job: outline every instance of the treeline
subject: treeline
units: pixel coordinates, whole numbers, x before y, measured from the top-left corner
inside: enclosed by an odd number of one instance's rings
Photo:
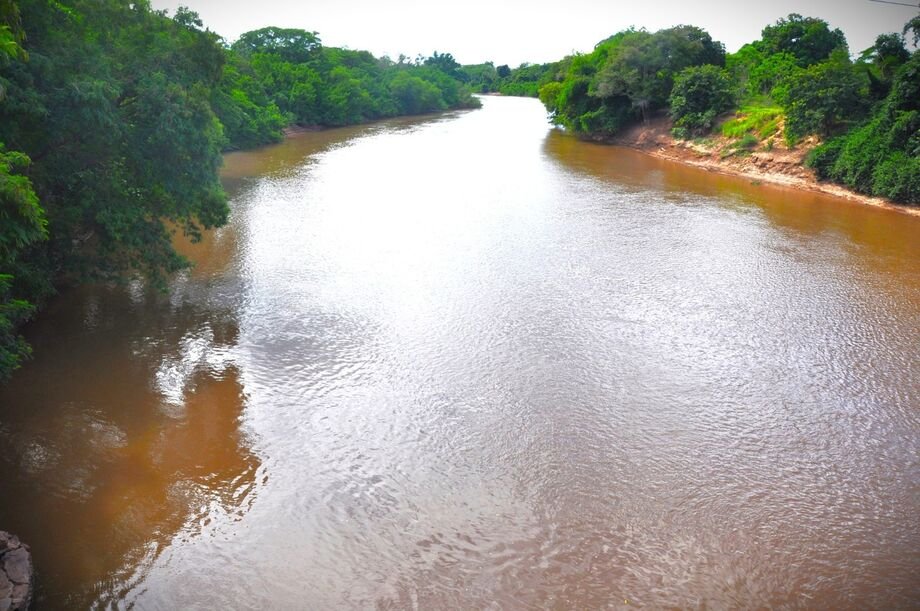
[[[368,52],[322,46],[316,32],[269,27],[244,34],[224,53],[226,59],[221,78],[212,98],[213,108],[225,128],[228,147],[243,148],[280,139],[282,127],[289,124],[313,126],[340,126],[395,116],[419,114],[459,108],[474,108],[480,105],[464,82],[459,70],[460,66],[449,53],[438,53],[409,63],[404,56],[395,62],[386,57],[378,59]]]
[[[487,62],[482,64],[464,65],[460,70],[459,78],[469,85],[473,91],[480,93],[498,93],[509,96],[538,97],[540,88],[545,85],[564,76],[560,70],[563,62],[558,62],[543,64],[523,64],[513,69],[506,65],[495,66],[493,62]]]
[[[564,58],[556,70],[558,76],[540,87],[539,96],[556,123],[584,137],[605,139],[640,121],[667,113],[674,121],[674,135],[681,138],[703,137],[719,126],[724,135],[739,139],[742,147],[773,146],[772,136],[779,133],[790,147],[813,135],[825,142],[812,151],[806,161],[822,179],[831,179],[860,192],[910,204],[920,204],[920,50],[908,51],[904,36],[910,34],[915,47],[920,39],[920,17],[912,19],[901,33],[884,33],[853,61],[844,34],[822,20],[793,14],[763,29],[761,38],[730,54],[703,29],[687,25],[654,32],[629,28],[597,44],[591,53]]]
[[[460,65],[447,53],[409,63],[377,59],[367,52],[324,47],[315,32],[271,27],[245,34],[231,46],[205,28],[195,13],[181,7],[173,16],[152,9],[147,0],[0,0],[0,381],[30,352],[17,329],[61,282],[124,278],[138,273],[163,286],[166,275],[188,264],[171,246],[172,232],[181,231],[195,239],[205,229],[226,223],[229,209],[218,178],[222,151],[278,141],[289,124],[336,126],[388,117],[479,105],[457,74]]]

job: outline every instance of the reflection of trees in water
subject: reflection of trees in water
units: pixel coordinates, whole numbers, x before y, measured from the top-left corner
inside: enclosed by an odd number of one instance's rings
[[[678,203],[689,203],[687,194],[705,197],[719,197],[723,204],[754,209],[776,227],[813,237],[827,231],[840,232],[847,238],[881,255],[896,251],[920,254],[920,242],[916,238],[920,220],[894,211],[884,210],[820,193],[768,184],[761,184],[748,178],[720,174],[670,161],[655,158],[643,153],[625,148],[587,142],[553,129],[544,141],[543,149],[547,156],[562,165],[565,169],[603,181],[616,188],[649,190],[654,197],[665,201],[676,195]]]
[[[41,580],[38,602],[51,606],[79,606],[114,595],[139,562],[142,570],[178,534],[191,537],[215,520],[232,519],[248,510],[260,465],[239,425],[246,399],[232,355],[240,330],[232,312],[199,306],[212,300],[192,289],[167,296],[136,289],[86,288],[61,299],[31,331],[37,357],[0,391],[0,477],[4,490],[0,522],[18,532],[33,548]],[[86,591],[94,583],[96,591]]]

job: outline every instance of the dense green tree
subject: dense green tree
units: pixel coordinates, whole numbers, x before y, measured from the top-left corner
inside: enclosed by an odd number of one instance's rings
[[[867,123],[847,134],[829,141],[812,151],[807,163],[814,168],[819,177],[836,181],[860,192],[889,198],[899,202],[920,205],[920,51],[915,51],[907,62],[898,69],[890,93]]]
[[[212,108],[224,127],[225,148],[246,148],[280,140],[288,120],[275,103],[268,95],[248,61],[237,53],[228,52],[220,81],[217,87],[213,89],[211,100]],[[299,97],[291,103],[298,108],[302,103]],[[301,83],[301,89],[308,87],[310,83]]]
[[[806,135],[813,134],[824,136],[832,135],[862,119],[868,109],[868,82],[849,59],[844,50],[839,49],[826,61],[792,72],[774,91],[774,97],[783,108],[786,116],[785,132],[788,141],[793,142]]]
[[[802,16],[798,14],[790,14],[787,18],[781,19],[774,24],[763,28],[760,46],[766,56],[778,53],[787,53],[795,57],[799,66],[807,67],[827,59],[837,49],[846,49],[846,38],[840,29],[831,30],[827,22],[820,19]]]
[[[465,65],[461,67],[464,82],[468,84],[472,90],[481,93],[487,93],[493,91],[499,78],[497,70],[492,62],[485,62],[487,63],[472,65]]]
[[[717,116],[733,108],[735,104],[733,85],[726,70],[713,65],[687,67],[675,77],[670,99],[670,113],[675,122],[675,133],[683,136],[704,134],[711,130]]]
[[[414,64],[408,63],[403,55],[397,64],[387,58],[377,59],[368,52],[322,46],[314,33],[293,29],[264,28],[244,35],[230,49],[215,110],[227,129],[229,147],[238,148],[276,140],[280,135],[282,122],[313,126],[340,126],[404,114],[442,110],[446,108],[473,107],[478,104],[461,81],[469,79],[450,54],[437,53]]]
[[[724,45],[713,40],[704,30],[691,26],[678,26],[652,33],[642,30],[625,30],[599,43],[591,54],[572,58],[565,63],[565,74],[559,86],[547,84],[543,86],[540,96],[556,122],[584,135],[605,136],[614,134],[632,122],[645,118],[667,106],[675,75],[687,67],[708,64],[720,67],[725,65]]]
[[[0,382],[5,381],[9,376],[30,353],[30,348],[17,332],[17,327],[32,315],[34,307],[28,300],[17,296],[23,292],[14,290],[15,275],[29,272],[20,262],[22,254],[31,247],[47,238],[47,224],[44,211],[41,207],[30,180],[22,174],[31,163],[28,157],[22,153],[6,151],[5,146],[0,142]],[[9,0],[0,0],[0,67],[5,67],[9,61],[26,57],[21,45],[24,39],[20,25],[18,7]],[[0,105],[4,96],[4,89],[0,81]]]
[[[398,104],[401,114],[416,114],[444,110],[447,106],[438,87],[430,82],[406,72],[399,72],[390,82],[389,87]]]
[[[314,57],[314,53],[322,48],[321,42],[316,32],[310,32],[300,29],[290,29],[274,27],[268,27],[244,33],[231,47],[246,57],[258,53],[268,53],[276,55],[286,62],[299,63],[309,62]]]
[[[424,60],[424,65],[437,69],[454,78],[462,79],[463,75],[460,69],[460,65],[450,53],[439,54],[438,51],[434,51],[433,55]]]
[[[222,224],[228,211],[217,177],[223,132],[210,107],[210,90],[220,78],[224,57],[216,35],[164,17],[142,2],[76,0],[66,7],[57,3],[26,0],[19,4],[28,34],[29,61],[14,62],[1,74],[8,82],[8,100],[0,108],[0,139],[33,157],[32,179],[49,218],[51,275],[116,277],[126,272],[141,272],[158,281],[185,262],[172,248],[170,234],[174,227],[196,237],[202,228]]]

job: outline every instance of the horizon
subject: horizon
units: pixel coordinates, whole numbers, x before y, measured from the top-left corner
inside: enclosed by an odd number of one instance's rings
[[[654,31],[682,24],[700,26],[732,52],[760,37],[762,28],[792,13],[823,19],[845,33],[852,56],[873,45],[877,35],[901,31],[905,23],[919,12],[920,8],[862,0],[800,2],[781,0],[767,5],[708,0],[691,4],[672,0],[659,0],[654,9],[588,0],[573,0],[562,15],[548,3],[524,3],[519,0],[497,6],[473,0],[444,19],[450,5],[423,4],[415,0],[397,0],[383,4],[359,0],[350,2],[314,1],[308,6],[289,0],[263,0],[257,16],[252,15],[251,4],[238,0],[152,0],[151,6],[174,13],[178,6],[186,6],[200,15],[206,27],[232,42],[245,32],[271,26],[317,31],[324,45],[369,51],[377,57],[428,56],[435,51],[452,54],[463,65],[492,62],[496,65],[544,64],[575,53],[590,52],[596,43],[630,26]]]

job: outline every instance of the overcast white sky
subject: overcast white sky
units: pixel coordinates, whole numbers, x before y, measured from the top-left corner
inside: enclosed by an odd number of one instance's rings
[[[173,11],[182,4],[198,12],[208,27],[231,41],[246,31],[272,25],[317,31],[325,45],[369,50],[376,55],[430,55],[433,50],[452,53],[463,64],[491,61],[516,66],[523,62],[539,63],[554,61],[574,51],[590,51],[595,43],[630,25],[654,30],[679,24],[693,24],[704,28],[731,51],[759,37],[762,27],[792,12],[822,18],[845,33],[854,54],[872,45],[877,33],[899,31],[920,9],[861,0],[620,0],[468,0],[455,2],[408,0],[152,0],[153,7]],[[914,0],[897,0],[904,3],[920,4]]]

